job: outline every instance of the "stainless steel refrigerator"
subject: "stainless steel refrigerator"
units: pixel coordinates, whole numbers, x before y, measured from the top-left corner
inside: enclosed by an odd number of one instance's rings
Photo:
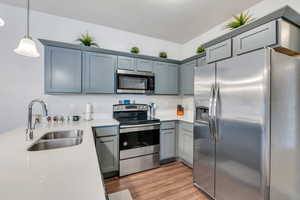
[[[219,200],[300,200],[300,58],[292,57],[276,52],[272,49],[266,48],[218,62],[210,64],[203,63],[195,68],[195,94],[194,101],[195,105],[194,138],[194,163],[193,170],[194,184],[213,198]]]

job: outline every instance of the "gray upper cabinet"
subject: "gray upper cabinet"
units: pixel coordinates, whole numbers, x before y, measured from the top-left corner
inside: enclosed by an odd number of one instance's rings
[[[277,33],[276,26],[276,21],[273,21],[268,23],[251,30],[241,34],[237,36],[233,39],[233,42],[234,54],[237,55],[265,47],[276,44],[277,42],[277,36],[276,31]]]
[[[181,64],[180,71],[180,93],[183,95],[193,95],[194,93],[194,69],[197,65],[197,61],[196,60],[189,62],[182,65]]]
[[[117,62],[117,56],[89,52],[85,52],[83,55],[84,59],[83,70],[84,78],[83,85],[84,91],[82,92],[89,93],[95,93],[110,94],[115,92],[115,73]]]
[[[174,64],[165,63],[161,62],[156,62],[154,63],[155,83],[155,94],[164,94],[173,95],[178,94],[178,65]]]
[[[81,80],[82,74],[81,75],[82,68],[81,70],[82,62],[82,55],[81,51],[77,50],[63,48],[47,46],[45,49],[45,93],[81,93],[82,88],[81,87]]]
[[[130,70],[134,71],[136,69],[135,64],[134,58],[130,57],[118,56],[118,69],[126,70]]]
[[[136,69],[137,71],[146,72],[153,72],[153,61],[149,60],[141,59],[135,59],[136,65]]]
[[[207,63],[215,62],[223,59],[230,58],[232,55],[232,41],[233,40],[229,39],[228,40],[221,42],[215,45],[211,46],[206,49],[206,59]]]

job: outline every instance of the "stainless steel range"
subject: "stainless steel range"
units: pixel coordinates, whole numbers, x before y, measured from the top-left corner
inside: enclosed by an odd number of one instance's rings
[[[119,104],[113,106],[113,115],[120,123],[119,149],[120,151],[120,176],[123,176],[159,167],[160,165],[160,160],[159,156],[160,148],[160,120],[151,117],[147,115],[148,111],[148,105],[144,104],[131,104],[129,105]]]

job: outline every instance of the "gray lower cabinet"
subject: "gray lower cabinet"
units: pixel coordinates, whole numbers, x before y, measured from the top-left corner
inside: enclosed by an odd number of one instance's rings
[[[180,159],[181,160],[187,164],[192,167],[193,163],[193,124],[181,121],[179,122],[178,135],[178,156]]]
[[[47,46],[45,49],[45,94],[58,93],[81,93],[82,91],[81,79],[82,75],[82,55],[81,51],[77,50],[55,47]]]
[[[184,64],[180,66],[180,94],[185,95],[193,95],[194,93],[194,69],[197,65],[197,60],[195,60]]]
[[[168,122],[163,122],[161,123],[160,138],[160,160],[163,161],[167,161],[165,160],[171,161],[176,160],[176,136],[175,121],[172,121]]]
[[[119,152],[118,131],[118,127],[100,127],[98,128],[94,128],[95,140],[96,149],[99,162],[99,165],[103,174],[104,178],[107,178],[118,174],[119,168]]]
[[[178,65],[174,64],[160,62],[156,62],[154,63],[155,83],[155,94],[159,94],[174,95],[178,94]]]
[[[136,69],[135,64],[134,58],[130,57],[120,56],[118,56],[118,67],[116,68],[123,70],[129,70],[134,71]]]
[[[83,65],[83,92],[86,93],[92,93],[111,94],[115,93],[115,73],[117,62],[117,56],[89,52],[85,52],[83,55],[84,60]]]

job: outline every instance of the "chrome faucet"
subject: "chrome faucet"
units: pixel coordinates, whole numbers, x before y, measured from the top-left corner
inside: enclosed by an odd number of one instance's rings
[[[43,111],[45,116],[49,115],[48,114],[47,106],[46,106],[45,102],[39,99],[35,99],[33,100],[29,103],[28,110],[28,122],[26,132],[26,138],[29,138],[31,141],[33,138],[33,131],[35,128],[35,123],[33,127],[32,124],[32,108],[35,103],[40,103],[42,106]]]

